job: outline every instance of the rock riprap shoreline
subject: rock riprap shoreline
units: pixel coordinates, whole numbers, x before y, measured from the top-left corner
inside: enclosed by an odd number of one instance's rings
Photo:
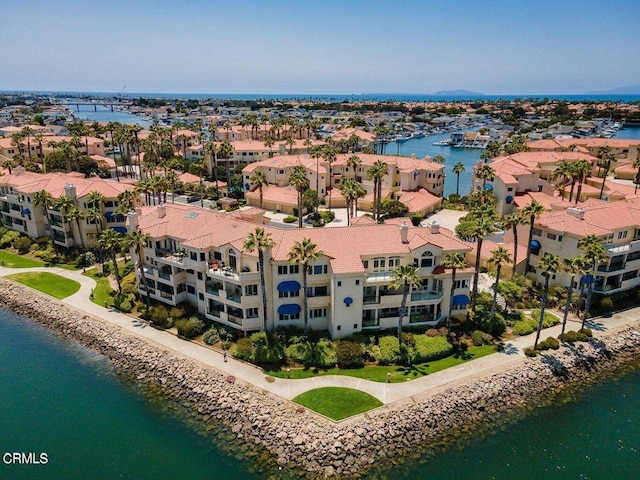
[[[193,410],[203,421],[220,425],[242,442],[269,454],[274,464],[284,469],[304,470],[311,477],[356,476],[373,465],[398,459],[457,436],[462,432],[494,422],[497,415],[517,411],[537,405],[563,389],[574,386],[634,361],[640,352],[640,327],[636,324],[570,349],[565,348],[524,362],[513,368],[435,393],[392,404],[340,423],[334,423],[251,385],[244,384],[224,374],[199,366],[196,362],[179,357],[104,321],[82,313],[20,285],[0,278],[0,306],[24,316],[107,356],[116,368],[141,382],[158,384],[166,394]]]

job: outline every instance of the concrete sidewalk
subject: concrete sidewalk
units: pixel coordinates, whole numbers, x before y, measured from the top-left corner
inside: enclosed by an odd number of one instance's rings
[[[229,357],[226,363],[221,353],[193,342],[183,340],[170,333],[152,328],[145,322],[111,308],[103,308],[90,301],[90,294],[96,282],[80,272],[46,267],[15,269],[0,266],[0,276],[6,276],[14,273],[46,271],[80,282],[81,287],[78,292],[62,300],[67,305],[124,329],[137,337],[145,340],[180,357],[191,359],[202,365],[236,377],[237,379],[284,398],[291,399],[302,393],[316,388],[334,386],[348,387],[366,392],[387,404],[411,398],[431,395],[449,386],[494,374],[524,362],[523,348],[533,345],[535,334],[506,341],[504,352],[492,354],[439,372],[402,383],[390,384],[370,381],[348,376],[322,376],[306,379],[292,380],[268,377],[261,369]],[[640,308],[635,308],[604,318],[594,319],[589,325],[597,336],[623,326],[640,323]],[[561,325],[541,331],[541,339],[560,335]],[[576,330],[580,328],[580,322],[570,321],[566,330]]]

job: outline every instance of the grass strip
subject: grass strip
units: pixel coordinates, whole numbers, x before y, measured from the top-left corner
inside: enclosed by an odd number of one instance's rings
[[[326,416],[334,420],[340,420],[382,406],[382,402],[367,393],[354,389],[339,387],[326,387],[308,391],[294,398],[293,402]]]

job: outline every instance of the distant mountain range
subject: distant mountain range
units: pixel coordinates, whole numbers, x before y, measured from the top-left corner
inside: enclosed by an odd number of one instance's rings
[[[444,90],[438,91],[432,94],[434,96],[450,96],[448,97],[457,96],[474,96],[479,97],[484,96],[484,94],[470,91],[462,89],[456,90]]]
[[[640,94],[640,85],[635,85],[631,86],[618,87],[613,89],[601,91],[595,91],[587,92],[587,94],[594,95],[636,95]]]

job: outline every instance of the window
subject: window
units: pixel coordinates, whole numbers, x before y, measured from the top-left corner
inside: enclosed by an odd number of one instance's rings
[[[190,259],[194,261],[197,261],[197,253],[195,252],[190,252]]]
[[[620,241],[620,239],[625,239],[627,237],[628,231],[624,230],[626,231],[623,231],[619,232],[617,237]]]
[[[389,269],[394,268],[400,265],[400,257],[390,257],[389,260],[388,265]]]
[[[310,318],[325,318],[327,315],[327,309],[325,308],[318,308],[314,309],[311,309],[309,313]]]
[[[205,261],[205,253],[203,252],[202,251],[199,255],[200,261]]]
[[[456,289],[461,288],[468,288],[469,285],[468,280],[456,280],[455,285],[455,287]]]
[[[355,279],[355,283],[356,287],[358,285],[360,285],[360,281],[358,278],[356,281]]]
[[[363,267],[366,269],[368,269],[369,264],[368,260],[365,260],[361,263],[363,263]]]
[[[300,296],[300,292],[298,289],[297,291],[285,292],[279,292],[279,298],[291,298],[298,297]]]
[[[279,314],[279,320],[282,321],[292,320],[299,319],[300,317],[300,313],[295,313],[297,314]]]
[[[195,295],[195,287],[191,285],[188,285],[187,288],[187,292],[192,295]]]
[[[342,330],[341,329],[341,325],[338,325],[337,328],[338,331]]]
[[[432,252],[426,251],[422,254],[422,257],[420,263],[420,267],[426,268],[434,266],[433,265],[433,261],[434,261]]]
[[[256,307],[252,308],[249,308],[245,310],[245,318],[258,318],[258,308]]]
[[[320,286],[316,287],[308,287],[307,290],[307,297],[327,296],[329,291],[327,286]]]
[[[288,273],[288,266],[286,265],[279,265],[278,268],[278,274],[280,275],[284,275]]]
[[[198,280],[202,280],[203,278],[202,272],[197,272],[197,276]]]
[[[289,274],[298,274],[299,272],[299,265],[289,265]]]
[[[533,228],[532,230],[532,234],[535,236],[542,236],[542,230],[537,228]]]
[[[198,299],[201,301],[205,300],[204,299],[204,295],[202,293],[198,293]]]
[[[386,258],[374,258],[373,261],[373,268],[374,272],[385,271],[386,269]]]
[[[552,233],[547,233],[546,237],[551,240],[555,240],[557,239],[557,235]]]
[[[357,329],[358,328],[358,324],[354,324],[354,327],[352,328]]]
[[[328,266],[326,265],[314,265],[312,268],[310,273],[314,275],[326,274],[328,271]]]
[[[245,288],[245,295],[249,296],[253,296],[257,295],[258,290],[258,286],[257,284],[254,284],[250,285],[246,285]]]
[[[278,169],[278,174],[284,174],[285,172],[285,170],[284,169],[280,169],[279,171]]]
[[[561,235],[559,235],[557,240],[560,242],[563,240],[563,236]]]

